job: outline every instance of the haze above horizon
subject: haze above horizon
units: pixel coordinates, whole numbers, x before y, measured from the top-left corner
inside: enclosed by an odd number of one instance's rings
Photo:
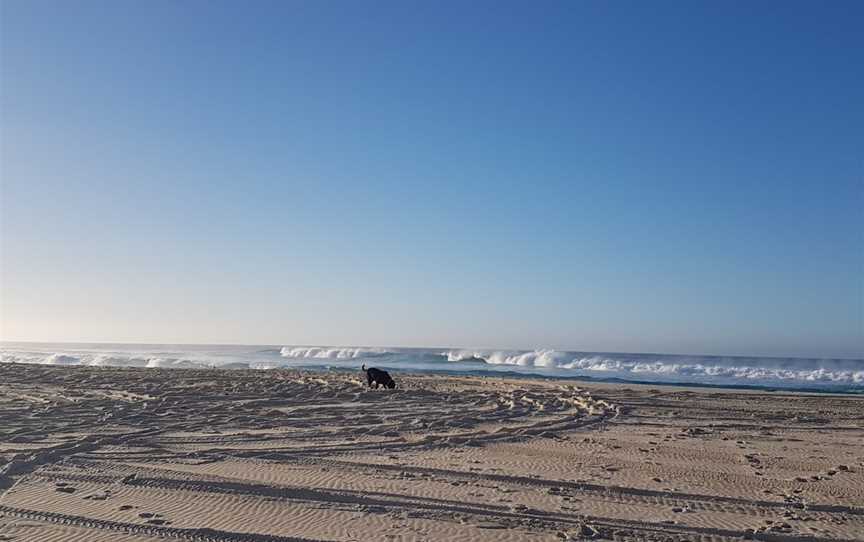
[[[37,0],[0,2],[0,341],[208,344],[470,346],[522,349],[864,358],[864,24],[864,3],[855,1],[730,3],[550,2],[60,2]]]

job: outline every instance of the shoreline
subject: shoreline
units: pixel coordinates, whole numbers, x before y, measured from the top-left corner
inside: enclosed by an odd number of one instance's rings
[[[517,378],[557,378],[588,382],[603,382],[741,389],[809,391],[824,393],[864,394],[864,359],[844,358],[794,358],[565,351],[544,349],[522,350],[369,347],[340,347],[201,345],[159,345],[39,343],[0,343],[0,361],[65,366],[73,365],[135,367],[262,369],[287,368],[317,370],[352,370],[364,362],[405,373],[461,375],[495,374]]]
[[[764,384],[729,384],[677,381],[630,380],[617,377],[605,378],[581,375],[546,374],[542,372],[524,372],[509,370],[473,370],[410,368],[381,364],[379,367],[401,374],[417,376],[432,375],[455,377],[464,376],[540,380],[554,380],[569,381],[593,385],[607,384],[621,386],[658,386],[676,388],[709,389],[720,390],[726,389],[743,391],[830,395],[864,396],[864,386],[843,386],[799,387]],[[96,365],[27,363],[11,361],[0,365],[28,365],[65,368],[141,370],[195,370],[268,372],[273,371],[304,371],[341,374],[351,374],[353,370],[343,367],[333,367],[322,365],[297,363],[293,365],[288,365],[269,367],[232,367],[230,363],[225,366],[214,365],[207,367],[144,367],[113,365]],[[358,358],[357,363],[363,363],[364,359]],[[368,362],[375,360],[364,360]]]

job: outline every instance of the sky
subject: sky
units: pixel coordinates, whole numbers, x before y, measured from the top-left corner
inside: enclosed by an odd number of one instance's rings
[[[520,1],[83,1],[4,0],[0,5],[0,339],[8,341],[436,346],[795,356],[864,357],[864,2]]]

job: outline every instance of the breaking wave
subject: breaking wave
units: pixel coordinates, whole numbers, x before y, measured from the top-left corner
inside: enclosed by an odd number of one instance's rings
[[[378,348],[340,347],[283,347],[279,353],[283,358],[304,359],[353,359],[379,356],[390,353],[386,350]]]
[[[549,368],[590,373],[603,373],[617,377],[645,378],[658,377],[674,378],[683,381],[709,381],[714,380],[750,382],[781,382],[853,384],[864,385],[864,360],[844,359],[773,358],[632,354],[571,353],[552,350],[519,351],[451,350],[441,353],[449,362],[456,362],[480,360],[487,364],[523,367]]]
[[[30,353],[10,352],[3,352],[0,356],[0,363],[15,363],[66,366],[115,367],[158,368],[212,368],[215,364],[182,359],[154,357],[143,357],[116,355],[88,354],[46,353],[34,352]]]

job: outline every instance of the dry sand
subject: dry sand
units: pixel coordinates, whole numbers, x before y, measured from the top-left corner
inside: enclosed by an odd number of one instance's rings
[[[568,381],[398,375],[398,390],[366,390],[358,374],[282,371],[167,370],[0,365],[0,541],[256,541],[561,540],[574,539],[647,540],[864,540],[864,397],[624,385],[592,385]]]

